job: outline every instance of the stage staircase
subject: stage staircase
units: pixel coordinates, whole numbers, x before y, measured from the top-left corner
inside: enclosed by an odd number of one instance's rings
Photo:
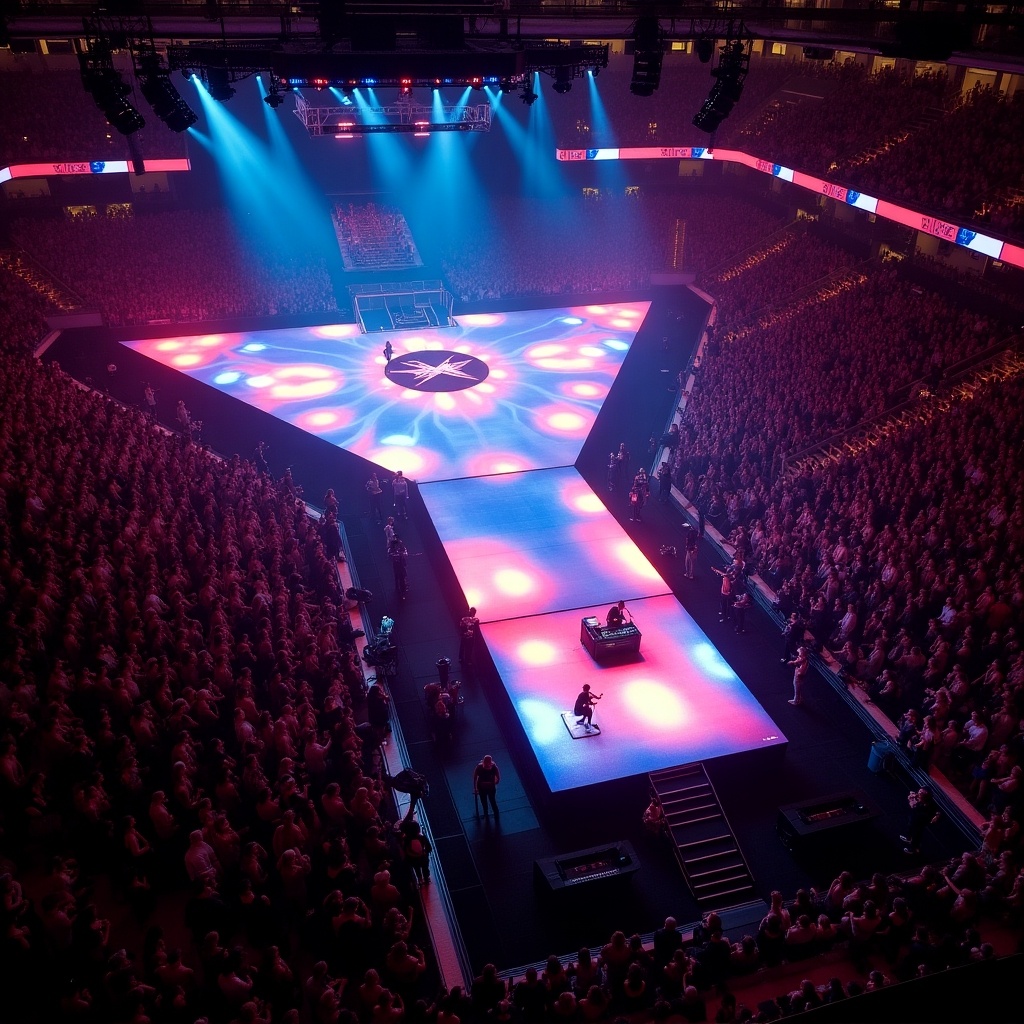
[[[650,773],[649,778],[653,792],[658,796],[666,816],[667,830],[686,882],[702,909],[709,910],[725,908],[754,899],[754,880],[702,763],[694,763]]]

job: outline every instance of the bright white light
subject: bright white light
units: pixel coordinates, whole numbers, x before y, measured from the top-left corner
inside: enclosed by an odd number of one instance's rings
[[[229,385],[235,383],[241,378],[241,373],[236,371],[227,371],[219,374],[214,377],[214,383],[218,385]]]
[[[660,682],[648,679],[639,679],[629,682],[622,693],[622,699],[631,713],[648,727],[660,730],[677,729],[686,722],[688,715],[679,694]]]
[[[415,440],[410,436],[406,435],[394,434],[382,438],[381,443],[386,445],[393,446],[411,447],[415,444]]]
[[[520,661],[534,667],[544,666],[553,664],[557,658],[557,650],[551,643],[540,640],[528,640],[518,646],[516,653]]]
[[[258,352],[266,350],[266,345],[261,343],[249,343],[242,347],[242,352]]]
[[[606,339],[603,344],[607,347],[617,351],[626,351],[629,347],[628,343],[619,339]]]
[[[562,322],[568,325],[579,325],[585,322],[581,318],[573,317],[563,317]]]
[[[276,384],[276,378],[271,375],[257,375],[251,377],[246,380],[247,385],[253,388],[265,388]]]
[[[522,596],[533,590],[533,582],[530,576],[521,570],[515,569],[501,569],[494,574],[494,585],[501,593],[511,596]]]

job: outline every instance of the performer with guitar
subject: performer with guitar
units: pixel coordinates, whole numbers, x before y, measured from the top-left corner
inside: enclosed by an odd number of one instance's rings
[[[573,712],[577,719],[577,725],[583,724],[588,733],[592,730],[593,705],[602,698],[604,694],[596,695],[592,694],[590,684],[583,684],[581,692],[576,699]]]

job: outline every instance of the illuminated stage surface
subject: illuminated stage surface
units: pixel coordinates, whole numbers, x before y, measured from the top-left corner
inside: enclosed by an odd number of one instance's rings
[[[125,346],[379,465],[423,482],[573,465],[651,303],[645,301],[510,312],[460,315],[455,328],[362,335],[354,324],[158,338],[124,342]],[[384,341],[392,344],[395,358],[385,373]]]
[[[459,316],[457,329],[363,335],[352,324],[159,338],[122,342],[131,349],[392,471],[401,469],[421,484],[420,492],[467,600],[480,609],[488,647],[550,790],[563,791],[685,763],[783,744],[786,739],[680,604],[660,575],[573,466],[650,306],[648,301]],[[590,613],[603,618],[609,604],[626,599],[644,636],[639,661],[595,663],[580,642],[580,619]],[[605,695],[596,713],[602,733],[577,742],[560,719],[585,681]],[[395,350],[390,364],[380,350],[386,340]]]
[[[570,468],[434,483],[420,487],[421,495],[469,604],[477,606],[482,622],[489,622],[635,598],[671,594],[669,586],[575,469]]]
[[[681,764],[786,744],[786,738],[673,595],[634,601],[628,605],[643,636],[639,659],[595,663],[579,641],[581,617],[589,612],[598,613],[605,609],[575,610],[487,624],[484,633],[487,645],[551,792],[565,791]],[[593,692],[605,695],[596,708],[602,734],[578,742],[569,734],[560,715],[571,707],[583,683],[590,683]]]

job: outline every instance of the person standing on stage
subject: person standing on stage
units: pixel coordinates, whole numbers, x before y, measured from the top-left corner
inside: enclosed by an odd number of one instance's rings
[[[606,617],[606,625],[610,628],[617,628],[623,625],[625,621],[625,602],[621,599],[617,604],[612,606],[608,611]]]
[[[500,770],[490,755],[485,755],[475,768],[473,775],[473,791],[475,796],[479,796],[484,816],[488,816],[488,799],[497,818],[499,812],[496,802],[496,789],[500,781]]]
[[[604,695],[592,695],[590,684],[583,684],[580,694],[576,698],[573,711],[577,725],[583,724],[587,732],[591,731],[594,704]]]
[[[369,497],[370,514],[374,517],[375,522],[379,525],[382,521],[382,498],[383,490],[375,470],[365,484],[365,488]]]
[[[157,403],[156,392],[150,383],[146,382],[143,386],[143,390],[145,406],[145,410],[152,421],[156,422],[158,418],[157,413]]]
[[[385,343],[383,350],[383,354],[387,364],[389,364],[393,356],[394,349],[389,339]]]
[[[472,668],[473,658],[477,632],[479,628],[480,621],[477,616],[475,607],[470,607],[467,614],[461,618],[459,625],[460,643],[459,656],[460,664],[465,668]]]
[[[384,525],[384,532],[387,550],[390,550],[390,546],[397,536],[395,525],[395,521],[393,516],[389,516]]]
[[[408,520],[407,504],[408,506],[409,486],[408,479],[404,477],[403,472],[399,469],[391,482],[392,486],[396,517]]]
[[[810,652],[806,646],[799,646],[795,659],[791,660],[786,664],[794,667],[793,684],[794,697],[787,703],[796,706],[803,704],[803,690],[804,682],[810,666]]]

